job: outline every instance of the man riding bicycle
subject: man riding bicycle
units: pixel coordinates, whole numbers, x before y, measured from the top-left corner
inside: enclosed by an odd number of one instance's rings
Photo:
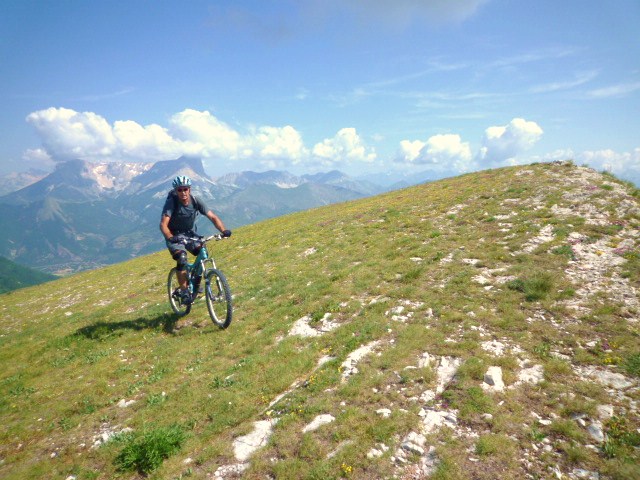
[[[160,230],[165,238],[167,247],[172,257],[177,263],[177,274],[180,287],[180,296],[183,304],[191,303],[192,299],[187,282],[187,251],[197,256],[200,245],[188,239],[198,236],[194,230],[198,212],[206,216],[221,233],[225,237],[231,236],[231,231],[226,228],[220,218],[207,208],[200,198],[191,195],[191,179],[187,176],[182,175],[176,177],[172,183],[173,189],[168,195],[162,211]]]

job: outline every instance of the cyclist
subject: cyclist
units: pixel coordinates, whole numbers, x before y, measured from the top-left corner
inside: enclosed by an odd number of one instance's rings
[[[180,296],[183,304],[192,303],[192,297],[188,290],[187,277],[187,251],[196,256],[200,248],[199,244],[188,239],[197,236],[194,230],[198,213],[206,216],[221,233],[225,237],[231,236],[231,231],[226,228],[220,218],[207,208],[201,199],[191,194],[191,179],[184,175],[179,175],[172,182],[173,189],[169,193],[163,208],[160,224],[160,230],[165,238],[167,247],[172,257],[177,263],[177,276],[181,291]]]

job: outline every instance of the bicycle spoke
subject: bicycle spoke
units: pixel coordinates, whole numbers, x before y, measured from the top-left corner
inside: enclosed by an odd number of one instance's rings
[[[222,273],[215,269],[207,271],[206,278],[206,298],[208,310],[213,322],[222,328],[227,328],[231,322],[232,316],[232,307],[230,290],[226,279]]]

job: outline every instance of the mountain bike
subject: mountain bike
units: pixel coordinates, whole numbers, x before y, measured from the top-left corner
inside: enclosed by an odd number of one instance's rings
[[[207,237],[185,238],[183,242],[192,242],[199,250],[194,262],[187,264],[188,285],[191,296],[191,302],[183,302],[180,293],[180,286],[178,280],[176,267],[171,269],[168,276],[167,285],[169,300],[172,310],[179,316],[184,316],[190,313],[193,304],[198,296],[201,284],[204,278],[204,293],[209,314],[214,324],[225,330],[230,324],[232,319],[232,295],[226,278],[222,272],[217,269],[214,259],[209,254],[206,244],[213,239],[217,241],[227,238],[218,234]]]

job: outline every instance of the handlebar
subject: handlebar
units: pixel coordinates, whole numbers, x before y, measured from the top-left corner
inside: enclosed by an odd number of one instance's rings
[[[221,234],[215,234],[200,240],[204,243],[205,243],[212,240],[216,240],[217,241],[225,239],[229,237],[225,237]]]
[[[228,238],[223,235],[219,233],[220,234],[215,234],[208,237],[192,237],[180,235],[176,237],[177,239],[175,243],[187,244],[189,242],[199,242],[204,244],[212,240],[218,241]]]

